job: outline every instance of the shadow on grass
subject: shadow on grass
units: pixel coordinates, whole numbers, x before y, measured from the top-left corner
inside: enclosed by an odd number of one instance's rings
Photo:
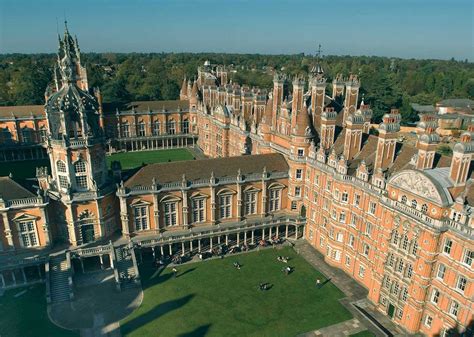
[[[177,278],[179,278],[195,270],[197,268],[192,268],[188,269],[181,273],[180,274],[178,270]]]
[[[189,332],[177,335],[179,336],[177,337],[202,337],[206,336],[207,333],[211,325],[212,324],[205,324],[207,325],[203,325]]]
[[[180,298],[162,303],[156,306],[152,309],[145,313],[139,316],[134,318],[127,322],[121,325],[121,330],[124,336],[125,335],[132,332],[137,329],[159,318],[164,315],[185,305],[194,297],[194,293]]]

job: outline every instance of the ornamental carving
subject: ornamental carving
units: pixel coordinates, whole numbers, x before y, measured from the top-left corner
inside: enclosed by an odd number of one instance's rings
[[[442,200],[437,189],[431,180],[422,174],[418,172],[414,171],[404,171],[393,178],[389,183],[396,188],[400,188],[425,198],[442,204]]]

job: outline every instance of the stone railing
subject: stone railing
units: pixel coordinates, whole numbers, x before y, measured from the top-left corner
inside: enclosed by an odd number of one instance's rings
[[[419,211],[409,206],[397,201],[390,199],[386,196],[382,196],[381,200],[382,204],[383,204],[393,209],[400,211],[406,215],[419,221],[425,224],[436,228],[441,229],[444,225],[443,221],[436,219],[434,219]]]
[[[157,237],[140,238],[139,236],[132,239],[132,241],[142,247],[152,247],[158,245],[170,244],[183,241],[184,240],[195,240],[212,237],[212,236],[237,233],[243,230],[248,231],[282,225],[304,225],[306,222],[304,218],[283,217],[274,219],[263,218],[265,219],[245,220],[234,223],[218,225],[211,227],[202,228],[199,232],[199,228],[196,228],[196,231],[190,230],[186,231],[174,232],[156,233]]]
[[[105,245],[87,248],[78,248],[71,251],[71,252],[73,256],[82,257],[86,257],[97,256],[105,254],[110,254],[113,248],[109,243],[109,245]]]
[[[35,206],[40,205],[45,203],[41,197],[32,197],[30,198],[14,199],[5,201],[5,206],[8,207],[24,207]]]
[[[211,179],[201,179],[193,181],[186,181],[186,185],[183,185],[183,182],[174,182],[147,186],[134,186],[125,190],[131,194],[154,193],[162,191],[179,190],[183,188],[194,188],[206,186],[211,186]],[[215,179],[217,185],[222,184],[232,184],[248,182],[255,181],[260,181],[263,177],[263,173],[255,173],[253,174],[243,175],[238,178],[237,175],[234,177],[224,177]],[[265,180],[288,178],[288,172],[267,172]]]

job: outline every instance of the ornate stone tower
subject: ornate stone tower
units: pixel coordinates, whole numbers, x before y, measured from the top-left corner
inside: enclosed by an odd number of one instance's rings
[[[51,176],[42,175],[38,177],[40,186],[48,191],[53,199],[59,202],[55,211],[56,221],[59,226],[66,225],[67,231],[63,230],[63,235],[72,245],[76,245],[90,242],[102,237],[112,231],[111,223],[106,230],[105,222],[111,221],[111,213],[105,217],[106,202],[113,203],[113,189],[109,180],[106,160],[105,141],[103,129],[100,122],[100,110],[98,100],[87,91],[87,81],[84,76],[85,71],[80,62],[77,42],[72,39],[66,27],[63,40],[60,40],[60,47],[56,66],[60,75],[60,80],[57,91],[49,95],[45,106],[48,125],[48,133],[47,150],[49,155],[51,168]]]

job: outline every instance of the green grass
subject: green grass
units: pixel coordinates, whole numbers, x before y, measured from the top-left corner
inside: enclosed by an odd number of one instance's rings
[[[141,167],[142,163],[148,164],[172,161],[188,160],[192,160],[193,156],[191,152],[186,149],[182,148],[180,149],[161,150],[153,151],[130,152],[124,153],[118,153],[107,157],[109,168],[112,161],[118,161],[122,164],[122,169],[132,169],[137,167]]]
[[[371,332],[367,330],[363,330],[365,331],[362,331],[358,333],[350,335],[350,337],[375,337],[376,335]]]
[[[44,285],[38,284],[26,288],[9,290],[2,296],[0,296],[0,337],[41,337],[45,336],[52,337],[79,337],[77,333],[59,328],[51,322],[47,316],[46,302]],[[16,298],[13,296],[24,290],[28,291],[24,294]]]
[[[237,256],[230,256],[220,260],[213,260],[179,266],[178,278],[173,278],[169,267],[158,276],[149,261],[141,270],[144,298],[142,305],[133,313],[120,323],[123,337],[169,336],[292,336],[350,319],[352,315],[337,301],[345,295],[331,283],[327,283],[320,289],[316,289],[315,282],[317,278],[324,280],[323,276],[290,248],[282,250],[271,249]],[[289,265],[295,268],[294,272],[287,276],[280,270],[286,265],[276,260],[277,255],[291,256]],[[269,291],[259,291],[259,282],[268,282],[274,285]],[[232,264],[235,260],[242,264],[241,271],[234,268]]]
[[[149,164],[154,163],[183,160],[191,160],[194,158],[192,153],[186,149],[183,148],[179,149],[162,150],[152,151],[133,152],[123,153],[118,153],[107,157],[109,168],[112,161],[120,161],[124,170],[140,167],[144,163]],[[17,161],[14,162],[0,163],[0,176],[7,176],[11,172],[15,180],[19,180],[36,177],[36,167],[47,166],[50,173],[51,173],[49,162],[49,159],[38,159],[40,160]]]
[[[7,176],[11,172],[15,180],[19,180],[28,178],[32,178],[36,177],[36,167],[47,166],[50,173],[49,164],[49,159],[37,159],[39,160],[18,161],[12,162],[0,163],[0,176]]]

